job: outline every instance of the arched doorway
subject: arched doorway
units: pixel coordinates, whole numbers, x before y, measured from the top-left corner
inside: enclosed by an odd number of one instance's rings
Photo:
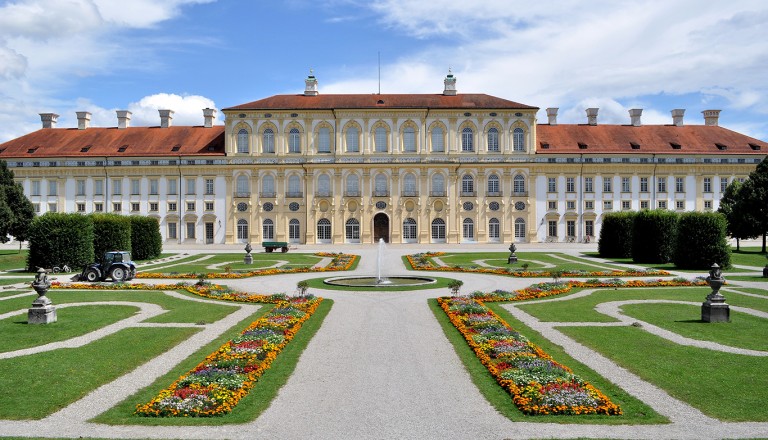
[[[373,220],[374,238],[374,243],[378,242],[382,238],[384,242],[389,243],[390,239],[389,234],[390,228],[389,223],[389,219],[387,215],[383,213],[379,213],[374,216]]]

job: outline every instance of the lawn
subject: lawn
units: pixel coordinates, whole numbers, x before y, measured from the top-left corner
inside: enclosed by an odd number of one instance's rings
[[[419,286],[382,287],[359,287],[361,286],[352,287],[329,285],[323,282],[324,279],[338,276],[338,275],[329,274],[328,276],[320,278],[315,278],[306,280],[308,283],[310,288],[347,291],[362,291],[366,292],[371,291],[385,292],[396,291],[409,291],[435,289],[446,289],[447,293],[448,285],[453,279],[441,277],[429,277],[435,279],[436,283]]]
[[[584,270],[588,271],[603,270],[623,270],[627,268],[613,264],[609,264],[592,261],[588,259],[559,253],[531,252],[517,252],[518,260],[517,264],[507,264],[509,252],[499,253],[490,252],[484,253],[476,253],[468,252],[466,253],[447,254],[431,258],[436,266],[435,258],[449,266],[456,266],[466,268],[472,268],[483,267],[479,262],[497,268],[522,268],[526,263],[529,270],[563,271],[570,270]]]
[[[0,250],[0,271],[22,270],[26,268],[26,263],[28,252],[26,249],[18,250],[12,250],[7,249],[3,250]]]
[[[759,267],[763,267],[768,264],[768,260],[766,257],[766,253],[761,252],[761,247],[741,247],[740,251],[732,250],[731,263],[735,265],[739,265]]]
[[[322,257],[312,254],[290,253],[263,253],[253,254],[253,264],[249,265],[243,263],[244,253],[219,253],[215,254],[205,254],[191,255],[175,261],[143,265],[137,269],[141,272],[148,272],[170,274],[205,273],[245,272],[279,266],[283,269],[292,269],[306,267],[311,267],[322,261]]]

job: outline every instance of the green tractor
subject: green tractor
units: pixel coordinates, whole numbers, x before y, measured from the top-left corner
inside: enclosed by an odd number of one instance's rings
[[[136,274],[136,265],[131,259],[130,252],[124,251],[107,251],[104,255],[101,261],[89,264],[83,270],[78,279],[91,282],[104,281],[109,278],[116,282],[128,281],[134,278]]]

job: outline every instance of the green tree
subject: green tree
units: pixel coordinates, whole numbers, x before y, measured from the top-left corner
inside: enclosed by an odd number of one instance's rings
[[[740,212],[746,222],[754,226],[756,232],[753,236],[758,236],[762,235],[762,252],[766,252],[766,234],[768,234],[768,155],[756,168],[749,176],[740,189],[739,193],[743,198],[743,205],[739,206]]]
[[[31,203],[24,194],[22,186],[14,181],[14,175],[12,171],[8,169],[5,161],[0,161],[0,242],[5,243],[9,241],[9,236],[12,236],[20,242],[28,240],[28,235],[29,227],[35,216],[34,209]]]
[[[728,185],[720,201],[718,212],[725,216],[727,223],[727,231],[728,235],[736,239],[736,249],[740,251],[740,240],[755,238],[760,234],[753,221],[745,216],[744,210],[746,209],[744,195],[746,193],[741,191],[743,184],[735,179],[731,184]]]
[[[673,260],[676,267],[683,269],[708,269],[713,262],[724,268],[730,267],[731,252],[727,240],[727,222],[723,214],[711,212],[687,212],[680,216],[677,226],[677,234]]]

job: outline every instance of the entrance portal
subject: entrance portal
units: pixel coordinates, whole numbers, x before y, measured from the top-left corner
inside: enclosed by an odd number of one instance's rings
[[[385,243],[389,243],[390,239],[389,234],[389,219],[387,215],[383,213],[379,213],[374,216],[373,221],[374,243],[378,243],[379,239],[383,239]]]

